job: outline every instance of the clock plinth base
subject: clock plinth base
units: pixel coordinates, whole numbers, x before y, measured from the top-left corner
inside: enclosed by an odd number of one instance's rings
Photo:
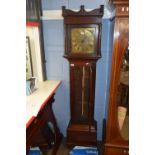
[[[91,126],[90,128],[88,124],[73,124],[69,123],[67,130],[67,146],[69,147],[78,146],[76,145],[81,146],[97,146],[97,124],[95,120],[94,122]]]

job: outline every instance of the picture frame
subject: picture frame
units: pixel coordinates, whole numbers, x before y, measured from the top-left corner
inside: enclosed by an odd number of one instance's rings
[[[28,79],[32,78],[33,74],[32,63],[31,51],[30,44],[30,39],[27,35],[26,38],[26,80],[30,80]]]

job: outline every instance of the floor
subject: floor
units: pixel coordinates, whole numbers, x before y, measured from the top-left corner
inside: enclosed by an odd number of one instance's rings
[[[66,141],[64,138],[60,146],[59,147],[59,151],[58,149],[57,155],[69,155],[70,149],[69,150],[66,146]],[[52,153],[52,149],[48,151],[47,155],[51,155]]]
[[[57,155],[69,155],[70,149],[69,150],[66,146],[66,141],[67,140],[63,139],[61,144],[57,153]],[[51,155],[52,153],[52,149],[49,150],[45,151],[44,150],[43,155]],[[102,154],[100,150],[101,150],[101,142],[98,142],[99,154],[100,155]]]

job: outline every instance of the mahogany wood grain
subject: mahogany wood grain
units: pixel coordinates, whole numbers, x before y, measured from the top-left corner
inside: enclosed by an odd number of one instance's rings
[[[109,155],[129,155],[129,151],[128,148],[114,147],[105,147],[104,154]]]
[[[113,47],[112,64],[111,74],[110,91],[108,109],[108,117],[106,121],[106,131],[104,143],[103,148],[103,155],[121,155],[128,154],[129,142],[128,140],[124,140],[120,134],[120,132],[118,126],[117,110],[117,106],[118,106],[116,101],[117,97],[117,90],[120,73],[120,70],[123,59],[124,54],[128,46],[129,40],[129,10],[126,8],[129,8],[129,1],[127,0],[114,0],[114,4],[116,8],[116,13],[114,31]]]

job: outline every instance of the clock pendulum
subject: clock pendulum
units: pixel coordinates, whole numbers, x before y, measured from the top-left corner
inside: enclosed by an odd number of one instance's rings
[[[85,81],[85,67],[83,65],[83,71],[82,84],[82,112],[81,114],[83,117],[84,113],[84,95]]]
[[[102,4],[100,7],[89,12],[85,11],[84,6],[81,6],[80,12],[75,12],[71,10],[65,8],[65,6],[62,7],[62,15],[64,18],[64,26],[65,34],[64,32],[65,44],[65,50],[64,57],[69,60],[70,70],[70,102],[71,118],[67,130],[67,145],[70,146],[80,145],[87,146],[97,146],[97,123],[94,119],[94,107],[95,91],[96,69],[96,63],[99,58],[101,58],[101,35],[102,19],[104,7]]]

